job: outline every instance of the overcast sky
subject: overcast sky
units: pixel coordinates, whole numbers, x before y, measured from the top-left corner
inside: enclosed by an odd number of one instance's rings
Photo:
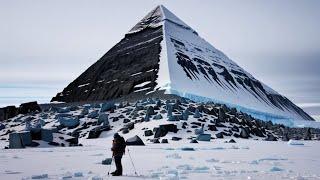
[[[57,0],[53,1],[45,0],[34,1],[0,0],[0,105],[15,103],[26,100],[26,98],[47,101],[97,60],[108,50],[123,38],[125,33],[145,15],[157,5],[162,4],[199,33],[204,38],[214,46],[219,49],[258,79],[300,105],[320,110],[320,22],[320,1],[313,0],[303,1],[298,0],[268,1],[230,1],[198,0],[190,1],[186,0],[164,1],[157,0],[109,1],[103,0],[99,1]]]

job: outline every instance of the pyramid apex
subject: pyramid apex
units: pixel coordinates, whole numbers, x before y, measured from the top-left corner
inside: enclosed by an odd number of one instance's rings
[[[127,33],[129,34],[133,33],[138,32],[148,27],[154,28],[163,25],[163,22],[166,21],[177,25],[184,28],[192,31],[196,34],[197,34],[194,30],[180,19],[163,5],[161,4],[157,6],[151,11],[141,20]]]

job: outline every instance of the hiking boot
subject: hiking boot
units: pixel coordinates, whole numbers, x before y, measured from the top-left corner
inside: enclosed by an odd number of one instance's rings
[[[115,173],[113,174],[111,175],[113,176],[122,176],[122,173]]]
[[[112,175],[117,174],[117,171],[115,171],[113,172],[109,173]]]

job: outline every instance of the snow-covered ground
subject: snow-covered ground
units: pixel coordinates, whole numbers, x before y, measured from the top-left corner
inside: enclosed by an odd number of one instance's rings
[[[68,178],[79,179],[187,179],[259,179],[320,179],[320,155],[318,152],[320,145],[319,141],[303,141],[304,145],[289,145],[285,142],[280,141],[274,142],[236,139],[237,143],[223,143],[227,139],[213,140],[210,142],[199,142],[199,144],[191,144],[185,141],[173,142],[170,141],[169,144],[146,144],[146,146],[129,146],[131,156],[134,162],[138,175],[144,175],[140,177],[134,177],[135,173],[129,157],[128,153],[123,157],[124,177],[107,177],[109,166],[100,164],[102,160],[111,156],[110,150],[112,137],[111,132],[105,132],[104,138],[90,140],[84,139],[81,143],[85,146],[81,147],[32,148],[22,149],[0,149],[0,179],[27,179],[45,177],[48,179],[64,179]],[[184,146],[194,148],[194,151],[183,151]],[[113,171],[115,167],[113,165],[111,170]]]

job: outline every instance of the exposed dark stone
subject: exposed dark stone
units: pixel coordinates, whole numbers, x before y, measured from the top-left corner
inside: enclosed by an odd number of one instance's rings
[[[243,138],[248,139],[250,136],[248,132],[244,129],[242,128],[240,131],[240,137]]]
[[[160,125],[159,128],[155,128],[154,132],[155,130],[154,138],[164,137],[168,132],[172,132],[176,133],[178,130],[176,125],[172,124],[163,124],[165,125]]]
[[[212,124],[208,124],[208,129],[212,131],[217,131],[217,130],[216,126]]]
[[[168,143],[168,139],[163,139],[162,138],[161,143]]]
[[[158,138],[153,138],[155,139],[152,139],[149,141],[155,144],[161,143],[160,142]]]
[[[174,137],[176,136],[172,137],[172,141],[178,141],[182,139],[183,138],[178,137]]]
[[[60,144],[56,142],[50,142],[47,144],[55,146],[59,146]]]
[[[312,138],[311,129],[309,128],[308,127],[304,135],[304,140],[311,140]]]
[[[18,113],[18,109],[14,106],[6,106],[8,107],[0,108],[0,121],[6,120],[11,118],[17,115]]]
[[[129,119],[125,119],[124,118],[123,123],[127,123],[131,121]]]
[[[265,136],[261,130],[256,127],[253,127],[251,130],[253,133],[254,134],[259,137],[265,137]]]
[[[107,131],[111,130],[110,126],[101,126],[97,127],[89,131],[88,139],[91,139],[98,138],[103,131]]]
[[[238,127],[234,125],[231,129],[231,130],[235,132],[239,132],[239,128]]]
[[[152,136],[153,134],[152,130],[146,130],[145,132],[144,130],[144,135],[147,136]]]
[[[273,137],[273,134],[267,134],[267,138],[264,140],[269,141],[277,141],[277,139],[274,135]]]
[[[223,138],[224,137],[222,132],[218,132],[220,133],[215,134],[217,138]]]
[[[225,112],[222,107],[221,109],[220,107],[218,115],[218,122],[225,122],[226,120],[225,119],[226,117]]]
[[[112,120],[112,122],[115,122],[119,120],[119,117],[113,117]]]
[[[105,100],[118,98],[135,92],[134,91],[144,88],[150,87],[150,89],[138,92],[141,93],[145,93],[156,86],[157,71],[159,68],[159,61],[161,48],[160,44],[163,38],[162,27],[158,27],[156,28],[147,28],[136,33],[128,34],[117,44],[106,53],[101,59],[91,66],[82,74],[65,88],[62,93],[58,93],[56,97],[52,98],[52,101],[74,102],[96,100]],[[134,86],[150,80],[152,82],[142,87],[138,88]],[[79,88],[79,86],[84,84],[89,84]],[[153,71],[147,71],[151,69],[157,69]],[[140,72],[144,72],[145,73],[137,74]],[[138,75],[131,76],[134,74]]]
[[[33,102],[23,103],[19,106],[19,113],[22,114],[26,114],[32,112],[38,112],[36,111],[40,112],[41,110],[41,108],[40,107],[36,101]]]
[[[126,124],[125,123],[124,128],[128,128],[126,129],[130,130],[134,129],[134,122],[131,122]]]
[[[197,143],[199,142],[195,139],[193,139],[189,142],[192,143]]]
[[[122,133],[125,134],[129,133],[129,129],[127,128],[122,128]]]
[[[142,146],[146,145],[144,143],[139,136],[138,137],[137,135],[133,137],[126,140],[126,145],[129,146],[140,146],[141,145]]]
[[[230,143],[235,143],[237,142],[233,139],[231,139],[227,142]]]
[[[196,126],[201,126],[202,124],[198,122],[192,122],[189,124],[198,125]]]
[[[146,112],[147,115],[152,116],[150,115],[155,115],[156,114],[154,110],[153,106],[148,106]]]
[[[216,123],[215,126],[218,127],[227,127],[225,125],[220,123]]]

